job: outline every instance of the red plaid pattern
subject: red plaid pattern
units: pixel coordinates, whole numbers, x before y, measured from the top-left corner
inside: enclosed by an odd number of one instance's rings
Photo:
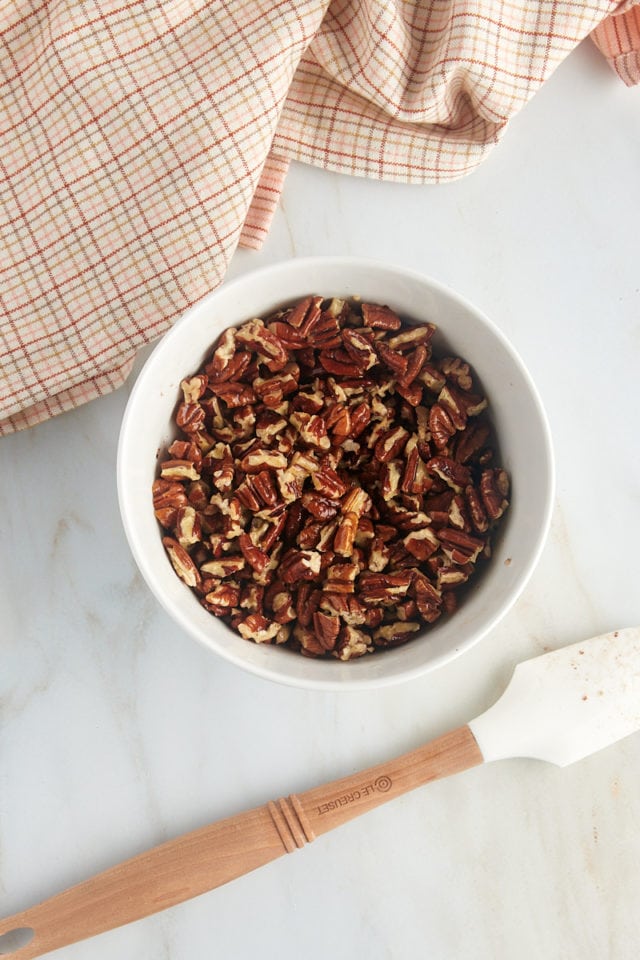
[[[0,434],[26,427],[112,390],[125,380],[137,348],[161,334],[173,320],[220,283],[238,242],[258,248],[269,225],[291,158],[356,175],[415,182],[439,182],[462,176],[476,167],[502,134],[507,123],[577,43],[590,33],[626,82],[638,82],[638,8],[603,0],[496,5],[488,0],[442,0],[407,2],[387,0],[163,0],[22,0],[0,4]]]

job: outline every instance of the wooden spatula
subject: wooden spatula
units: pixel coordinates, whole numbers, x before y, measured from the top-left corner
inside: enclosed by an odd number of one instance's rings
[[[234,816],[160,845],[20,913],[0,921],[0,951],[15,960],[26,960],[157,912],[212,889],[261,866],[389,800],[430,781],[457,773],[487,761],[516,757],[531,757],[566,766],[640,729],[640,628],[630,628],[609,633],[518,664],[504,695],[478,718],[414,751],[361,772]],[[29,941],[16,949],[9,949],[9,937],[21,937]]]

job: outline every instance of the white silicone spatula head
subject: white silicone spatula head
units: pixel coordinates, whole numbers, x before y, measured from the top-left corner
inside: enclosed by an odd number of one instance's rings
[[[469,723],[485,761],[517,757],[536,758],[564,766],[581,759],[640,729],[640,628],[626,628],[569,646],[519,664],[504,694],[490,709]]]

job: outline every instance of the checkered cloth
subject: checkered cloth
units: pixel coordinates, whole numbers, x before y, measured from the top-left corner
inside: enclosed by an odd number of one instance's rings
[[[502,135],[509,120],[578,43],[590,33],[626,84],[640,80],[640,8],[607,0],[497,3],[485,0],[133,0],[0,0],[0,434],[26,427],[112,390],[125,380],[137,349],[166,330],[173,320],[220,283],[238,242],[257,249],[264,239],[291,159],[350,174],[415,183],[439,183],[472,172]]]

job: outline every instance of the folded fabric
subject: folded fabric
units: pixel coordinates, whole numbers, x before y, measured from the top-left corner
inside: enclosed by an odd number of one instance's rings
[[[441,183],[473,171],[503,134],[508,123],[572,49],[590,34],[626,84],[640,80],[640,19],[636,5],[626,2],[514,2],[499,6],[489,0],[220,0],[211,3],[194,0],[85,0],[0,0],[0,434],[32,425],[116,388],[126,378],[138,348],[160,335],[187,308],[220,284],[238,242],[257,248],[266,234],[291,159],[350,174],[414,183]]]

